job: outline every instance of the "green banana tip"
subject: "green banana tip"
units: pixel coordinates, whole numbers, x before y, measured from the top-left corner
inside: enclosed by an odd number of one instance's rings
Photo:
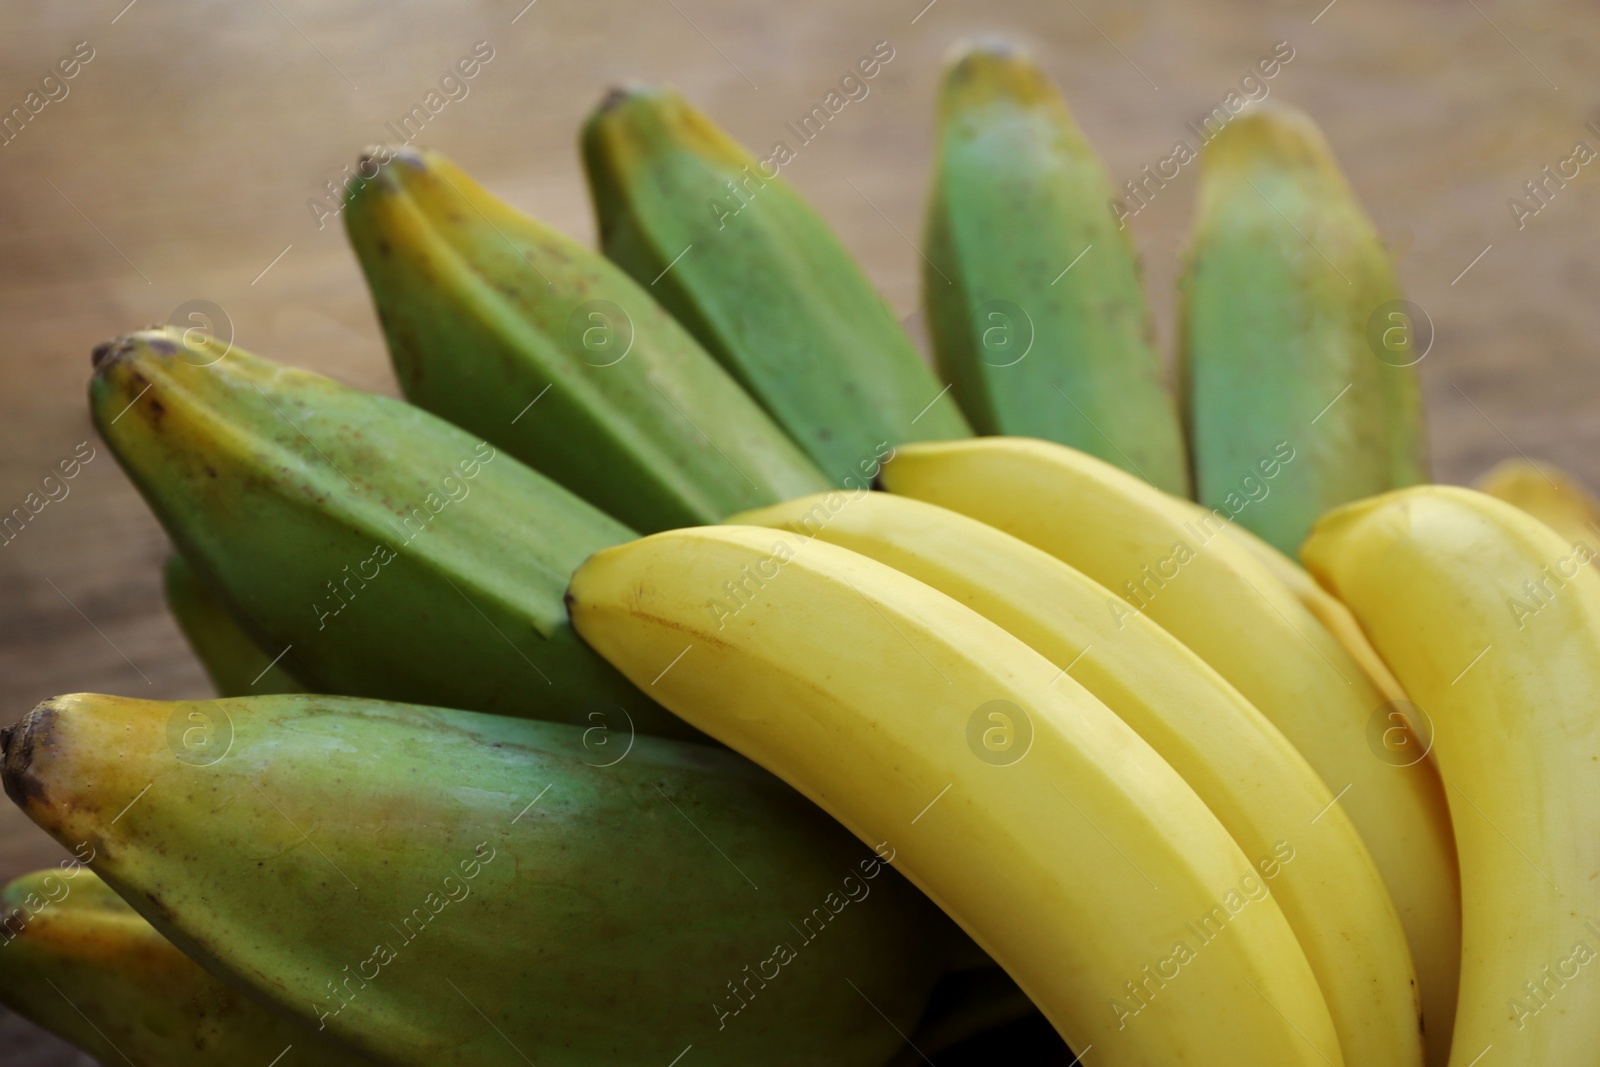
[[[964,107],[999,101],[1031,106],[1057,101],[1059,95],[1028,49],[1010,40],[987,36],[957,42],[947,53],[941,95],[944,108]]]
[[[1253,106],[1238,115],[1205,145],[1203,163],[1211,171],[1263,167],[1337,173],[1337,166],[1323,133],[1307,113],[1289,105],[1274,101]]]

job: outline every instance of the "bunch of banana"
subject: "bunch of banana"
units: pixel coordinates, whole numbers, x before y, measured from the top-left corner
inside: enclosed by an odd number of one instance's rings
[[[1411,485],[1425,477],[1415,364],[1427,344],[1372,227],[1310,120],[1282,109],[1237,116],[1207,143],[1181,325],[1184,424],[1164,386],[1132,242],[1107,206],[1112,183],[1044,72],[1014,48],[988,43],[957,48],[941,89],[923,294],[942,386],[828,225],[780,178],[670,89],[615,90],[585,123],[580,142],[604,256],[525,218],[433,152],[372,150],[349,194],[345,219],[408,402],[371,395],[189,331],[146,329],[97,347],[89,406],[101,435],[171,537],[167,602],[223,700],[165,702],[83,694],[48,699],[0,735],[5,792],[78,860],[19,880],[0,897],[0,1000],[108,1062],[427,1065],[1017,1064],[1543,1067],[1592,1059],[1599,1005],[1584,976],[1600,936],[1594,692],[1600,676],[1600,505],[1550,467],[1502,468],[1478,492]]]

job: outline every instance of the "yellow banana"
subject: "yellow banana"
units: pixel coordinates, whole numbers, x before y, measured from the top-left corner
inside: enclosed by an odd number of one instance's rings
[[[961,604],[906,575],[846,549],[754,527],[724,526],[670,531],[599,552],[575,572],[567,597],[574,624],[586,641],[675,712],[790,782],[888,858],[1006,967],[1075,1051],[1106,1067],[1182,1062],[1200,1067],[1242,1063],[1323,1067],[1343,1061],[1323,996],[1277,900],[1248,898],[1257,870],[1191,788],[1128,725],[1041,655]],[[1205,923],[1221,924],[1214,939],[1196,932]]]
[[[1516,506],[1548,525],[1570,543],[1582,543],[1592,548],[1600,547],[1600,503],[1574,478],[1550,464],[1511,459],[1501,462],[1480,478],[1475,485],[1479,490]]]
[[[1460,849],[1464,935],[1460,1001],[1454,1037],[1453,1067],[1564,1067],[1595,1063],[1600,1042],[1600,979],[1595,974],[1600,925],[1600,742],[1595,700],[1600,688],[1600,576],[1585,564],[1594,555],[1503,501],[1457,487],[1429,486],[1390,493],[1340,508],[1320,520],[1302,551],[1313,574],[1349,604],[1383,656],[1434,723],[1436,757],[1446,785]]]
[[[1418,980],[1431,1062],[1440,1064],[1454,1012],[1459,952],[1459,894],[1448,811],[1436,771],[1429,761],[1375,741],[1394,734],[1394,709],[1348,653],[1252,554],[1224,534],[1229,526],[1214,513],[1199,519],[1190,506],[1099,460],[1060,445],[1020,438],[986,438],[957,443],[903,445],[879,476],[885,488],[971,515],[1056,556],[1118,594],[1106,609],[1122,622],[1143,613],[1208,662],[1288,737],[1336,795],[1367,844],[1405,925]]]
[[[1055,557],[965,515],[906,497],[864,492],[821,494],[734,516],[729,522],[781,528],[803,539],[817,538],[880,561],[954,598],[1025,642],[1102,701],[1178,771],[1263,872],[1255,887],[1278,900],[1318,978],[1348,1061],[1370,1066],[1421,1064],[1423,1055],[1414,977],[1402,927],[1381,877],[1360,837],[1317,774],[1276,727],[1192,651],[1143,615],[1119,619],[1107,608],[1115,595]]]

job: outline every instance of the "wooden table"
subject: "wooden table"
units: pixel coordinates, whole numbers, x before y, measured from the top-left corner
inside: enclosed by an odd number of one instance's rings
[[[1600,484],[1600,367],[1593,354],[1600,323],[1600,162],[1589,166],[1519,228],[1507,201],[1582,140],[1600,149],[1591,8],[1574,0],[1525,5],[1306,0],[975,5],[963,0],[793,3],[668,0],[492,0],[448,6],[412,0],[332,6],[297,0],[192,3],[91,0],[8,6],[0,22],[0,115],[73,54],[90,57],[0,152],[1,510],[21,503],[56,462],[94,438],[82,399],[93,344],[202,298],[222,307],[244,347],[374,390],[395,390],[377,326],[336,219],[321,227],[308,202],[428,93],[481,40],[494,56],[417,138],[451,155],[500,196],[588,241],[593,229],[575,151],[575,129],[608,85],[624,79],[670,79],[748,144],[764,149],[880,40],[895,50],[879,78],[783,171],[835,223],[897,310],[914,313],[934,86],[941,54],[960,36],[997,31],[1031,45],[1057,79],[1119,181],[1160,159],[1280,41],[1295,55],[1270,84],[1271,97],[1308,108],[1323,126],[1399,260],[1410,296],[1432,315],[1438,340],[1423,365],[1438,477],[1459,482],[1514,451],[1551,459]],[[103,446],[81,475],[0,552],[0,723],[52,694],[83,689],[164,698],[204,696],[209,688],[162,606],[158,575],[167,540]],[[1172,293],[1195,185],[1190,167],[1132,220],[1167,350],[1172,342]],[[8,806],[0,809],[0,880],[55,860],[62,851]],[[75,1058],[13,1017],[0,1019],[0,1062],[62,1065]]]

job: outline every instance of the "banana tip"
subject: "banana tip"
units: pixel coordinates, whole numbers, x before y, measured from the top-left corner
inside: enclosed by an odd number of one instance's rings
[[[57,715],[54,700],[47,700],[37,706],[15,724],[0,731],[0,781],[7,796],[22,809],[27,810],[34,801],[43,801],[44,793],[43,786],[31,772],[33,757],[41,738],[48,738]]]
[[[169,356],[178,354],[180,346],[169,337],[162,326],[152,326],[144,330],[135,332],[102,342],[92,349],[91,357],[92,365],[96,372],[102,372],[119,361],[127,358],[142,348],[161,355]]]

